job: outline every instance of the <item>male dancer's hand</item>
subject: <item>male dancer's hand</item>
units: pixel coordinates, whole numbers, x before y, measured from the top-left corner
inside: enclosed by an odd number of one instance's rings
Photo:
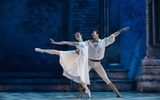
[[[116,38],[121,32],[126,31],[127,31],[131,28],[128,27],[127,27],[120,29],[120,30],[113,33],[115,36]]]

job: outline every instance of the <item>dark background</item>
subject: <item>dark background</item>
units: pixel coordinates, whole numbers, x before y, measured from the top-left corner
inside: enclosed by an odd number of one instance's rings
[[[35,47],[46,48],[50,49],[52,48],[60,50],[64,50],[75,49],[67,46],[63,46],[51,45],[49,42],[49,38],[53,38],[57,41],[65,40],[74,41],[73,34],[78,31],[82,32],[84,40],[90,39],[91,33],[94,29],[100,30],[100,37],[110,36],[109,35],[119,29],[126,26],[130,26],[130,31],[122,34],[113,45],[109,46],[106,51],[106,55],[103,61],[104,68],[107,68],[110,63],[118,63],[126,69],[129,69],[129,78],[132,78],[138,75],[141,67],[141,60],[145,55],[146,46],[145,39],[146,34],[145,31],[146,24],[145,21],[146,14],[145,13],[145,0],[0,0],[0,64],[0,72],[17,71],[23,72],[32,71],[39,71],[37,72],[49,71],[53,72],[58,75],[61,75],[62,69],[59,64],[58,57],[56,56],[45,54],[36,53],[34,50]]]

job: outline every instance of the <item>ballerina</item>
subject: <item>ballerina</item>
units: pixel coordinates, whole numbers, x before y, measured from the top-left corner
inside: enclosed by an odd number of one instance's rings
[[[65,45],[76,46],[77,49],[75,50],[64,51],[60,51],[52,49],[52,50],[45,49],[35,48],[35,51],[42,53],[46,53],[54,55],[56,55],[60,56],[60,58],[59,60],[61,65],[63,69],[63,76],[64,76],[76,82],[81,84],[85,90],[85,94],[86,92],[89,98],[91,97],[91,93],[90,90],[87,85],[90,85],[89,73],[88,60],[88,46],[85,42],[84,43],[81,35],[78,31],[74,36],[78,42],[70,42],[64,41],[60,42],[56,42],[52,39],[50,39],[52,44]]]

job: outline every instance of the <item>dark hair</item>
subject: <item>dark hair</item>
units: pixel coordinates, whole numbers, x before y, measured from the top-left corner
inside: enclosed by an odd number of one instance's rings
[[[99,31],[95,29],[94,28],[93,33],[95,30],[98,35],[99,33]]]
[[[94,31],[98,31],[95,27],[93,30]]]
[[[80,34],[81,36],[81,33],[79,32],[77,32],[73,35]]]

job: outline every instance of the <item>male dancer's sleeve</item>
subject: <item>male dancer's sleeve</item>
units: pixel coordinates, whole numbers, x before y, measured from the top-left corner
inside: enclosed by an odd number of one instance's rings
[[[103,41],[105,46],[109,46],[110,44],[114,43],[115,39],[115,35],[113,34],[111,35],[110,36],[103,39],[102,41]]]

